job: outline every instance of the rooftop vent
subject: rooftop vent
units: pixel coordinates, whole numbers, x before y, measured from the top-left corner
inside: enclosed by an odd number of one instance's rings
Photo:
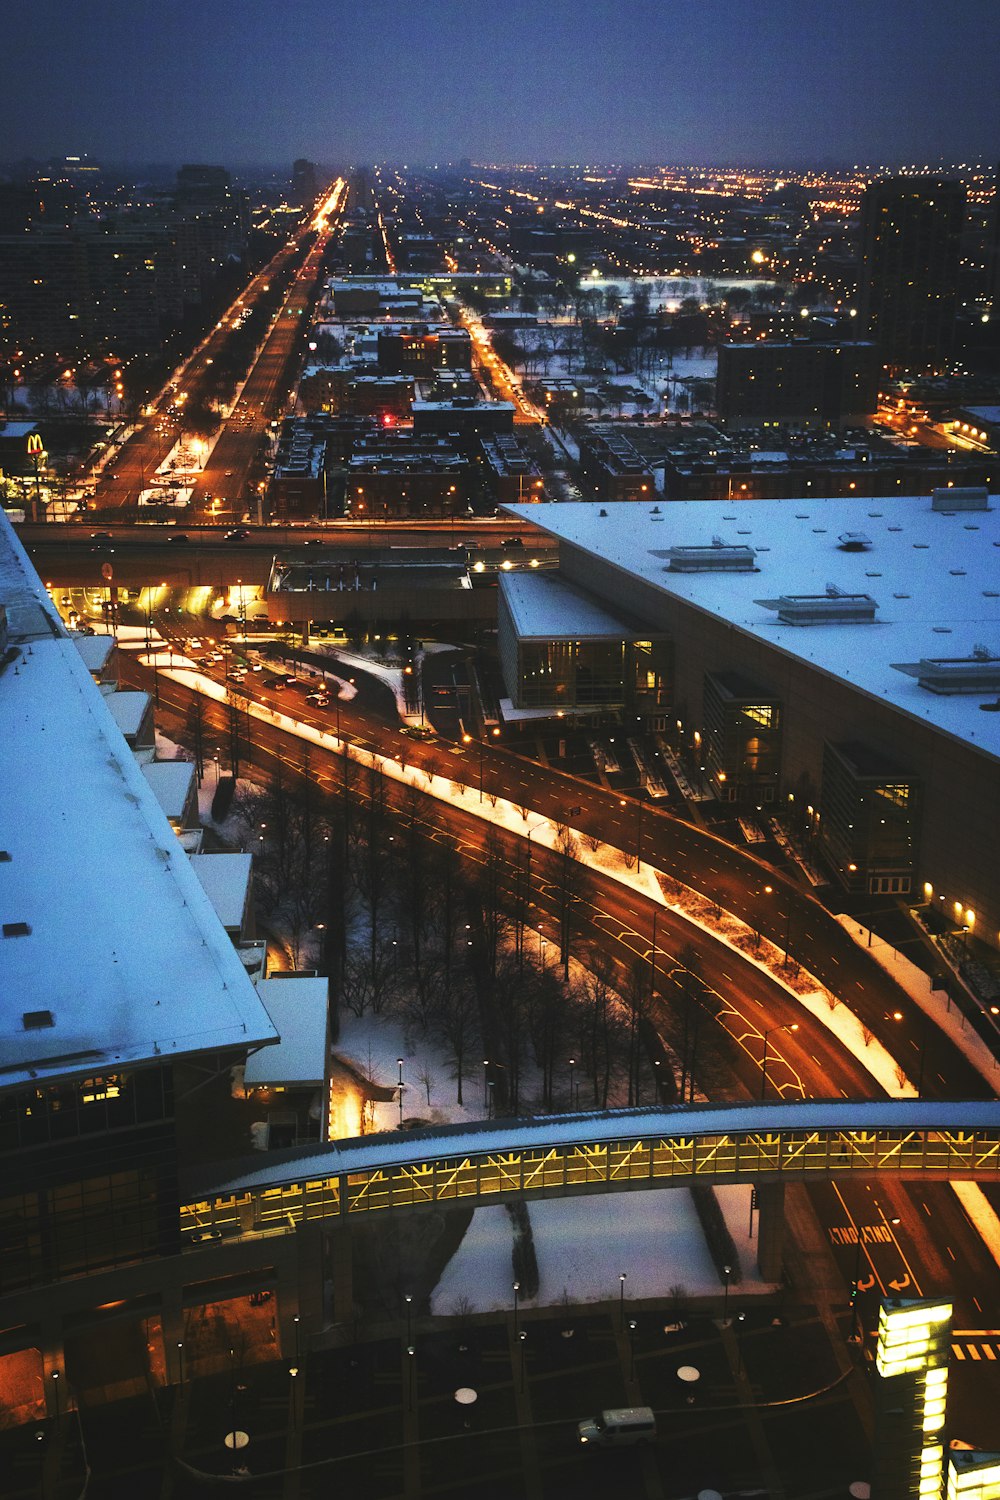
[[[936,488],[932,491],[932,510],[937,512],[984,511],[989,509],[989,495],[986,487],[968,486],[966,487]]]
[[[1000,655],[993,655],[985,646],[976,644],[970,656],[963,658],[922,659],[916,664],[892,664],[895,669],[917,679],[920,686],[929,691],[942,695],[991,693],[1000,691]]]
[[[870,549],[872,545],[871,539],[864,532],[853,532],[849,531],[838,535],[838,545],[841,550],[853,552],[866,551]]]
[[[9,938],[20,937],[30,935],[31,931],[31,926],[27,922],[19,921],[3,923],[2,928],[2,933],[4,938]]]
[[[754,601],[763,607],[777,611],[779,622],[792,625],[813,625],[874,623],[878,606],[877,601],[867,593],[848,593],[829,583],[823,595],[784,595],[775,600],[762,600]]]
[[[30,1011],[22,1013],[22,1024],[25,1031],[54,1027],[54,1016],[51,1010],[45,1009],[44,1010]]]
[[[667,550],[668,563],[667,571],[690,572],[756,571],[756,552],[751,546],[742,544],[726,544],[722,538],[714,536],[710,545],[674,546]]]

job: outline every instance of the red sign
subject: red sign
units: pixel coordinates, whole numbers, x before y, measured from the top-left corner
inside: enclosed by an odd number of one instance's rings
[[[111,563],[106,561],[102,565],[101,569],[102,577],[109,582],[113,576],[113,567]]]

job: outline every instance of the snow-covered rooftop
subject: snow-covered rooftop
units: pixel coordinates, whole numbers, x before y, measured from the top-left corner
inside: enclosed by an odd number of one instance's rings
[[[220,921],[228,931],[240,930],[246,907],[252,867],[252,856],[247,853],[219,852],[192,856],[190,862]]]
[[[897,666],[944,658],[969,658],[977,646],[1000,657],[1000,502],[992,496],[989,510],[934,511],[929,495],[917,497],[677,502],[654,509],[645,502],[508,505],[505,510],[607,564],[611,597],[629,598],[633,577],[732,625],[746,635],[837,678],[992,755],[1000,758],[1000,714],[980,712],[980,703],[996,694],[940,694],[929,691]],[[838,590],[847,595],[870,595],[877,603],[874,623],[786,624],[761,601],[808,596],[830,599]],[[751,546],[755,553],[755,571],[669,571],[668,548],[709,546],[717,536],[726,544]],[[850,551],[840,540],[845,533],[863,532],[872,546]]]
[[[63,1076],[275,1040],[275,1029],[114,719],[5,517],[0,511],[0,602],[7,607],[11,646],[19,652],[0,672],[0,848],[10,857],[0,860],[0,914],[15,935],[0,937],[0,1089]]]
[[[71,638],[85,665],[92,674],[102,672],[117,645],[114,635],[96,635],[88,636],[71,633]]]
[[[279,1045],[254,1054],[248,1059],[245,1069],[245,1082],[248,1086],[271,1085],[321,1085],[326,1078],[327,1044],[328,983],[326,978],[295,977],[264,980],[258,984],[258,993],[281,1036]]]
[[[501,592],[510,611],[518,636],[524,639],[537,638],[552,640],[556,639],[603,638],[619,641],[630,641],[636,638],[636,630],[554,572],[512,572],[498,574]]]
[[[179,819],[183,814],[195,774],[194,763],[178,760],[150,762],[142,766],[142,772],[164,814],[171,820]]]
[[[123,735],[127,737],[136,735],[141,728],[145,716],[149,708],[150,700],[148,693],[141,691],[126,691],[116,693],[106,700],[112,717]]]

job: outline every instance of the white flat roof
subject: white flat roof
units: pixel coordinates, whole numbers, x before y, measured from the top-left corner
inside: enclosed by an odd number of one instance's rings
[[[911,497],[739,501],[690,501],[661,504],[657,515],[648,502],[548,503],[505,506],[501,508],[607,564],[607,588],[613,597],[629,598],[630,580],[639,579],[785,654],[835,677],[1000,759],[1000,714],[980,712],[980,702],[996,700],[997,693],[942,696],[929,691],[893,666],[929,658],[966,658],[980,645],[1000,657],[1000,500],[991,496],[989,511],[934,512],[929,496]],[[869,594],[878,602],[875,624],[784,625],[761,601],[787,595],[825,595],[829,584],[846,593]],[[751,546],[756,552],[756,572],[670,572],[666,553],[671,546],[710,547],[715,536],[728,546]],[[842,551],[837,538],[849,532],[863,532],[872,545],[863,551]]]
[[[320,1086],[326,1077],[328,982],[326,978],[294,977],[296,978],[263,980],[258,983],[258,993],[280,1034],[280,1043],[248,1057],[245,1069],[245,1084],[253,1086],[291,1084]]]
[[[0,846],[11,858],[0,862],[0,912],[4,924],[26,924],[24,936],[0,937],[0,1089],[67,1075],[84,1076],[90,1071],[275,1040],[275,1029],[144,776],[14,533],[0,512],[0,602],[7,606],[11,643],[22,651],[0,676]],[[25,1028],[24,1014],[50,1012],[52,1023]]]
[[[89,636],[71,633],[71,638],[85,665],[91,673],[98,673],[103,670],[116,647],[117,641],[113,635],[93,635]]]
[[[523,639],[610,639],[616,641],[634,640],[638,633],[595,600],[552,571],[540,572],[514,571],[498,574],[500,590],[509,609],[518,636]]]
[[[195,774],[195,765],[191,762],[176,760],[148,762],[141,767],[142,773],[153,792],[161,809],[169,819],[178,819],[183,814]]]
[[[112,694],[105,700],[111,715],[121,732],[125,736],[134,735],[139,732],[150,703],[149,694],[144,691],[120,691]]]
[[[252,868],[252,856],[248,853],[221,853],[191,855],[190,862],[222,925],[228,930],[239,929],[243,920]]]

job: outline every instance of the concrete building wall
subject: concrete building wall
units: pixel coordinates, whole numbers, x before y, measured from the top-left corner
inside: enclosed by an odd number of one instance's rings
[[[849,680],[840,680],[680,600],[671,599],[635,577],[563,543],[561,569],[568,579],[610,603],[627,591],[631,609],[655,629],[667,631],[675,641],[673,706],[688,732],[703,725],[704,673],[738,669],[780,699],[783,707],[782,776],[779,798],[806,785],[820,793],[824,742],[858,740],[892,760],[922,785],[916,872],[917,890],[925,880],[933,884],[935,900],[943,896],[950,916],[956,902],[975,913],[976,935],[996,944],[1000,930],[1000,885],[996,878],[996,850],[1000,841],[1000,778],[994,758],[854,688]],[[876,626],[843,626],[857,632],[859,653],[864,650],[864,631]]]

